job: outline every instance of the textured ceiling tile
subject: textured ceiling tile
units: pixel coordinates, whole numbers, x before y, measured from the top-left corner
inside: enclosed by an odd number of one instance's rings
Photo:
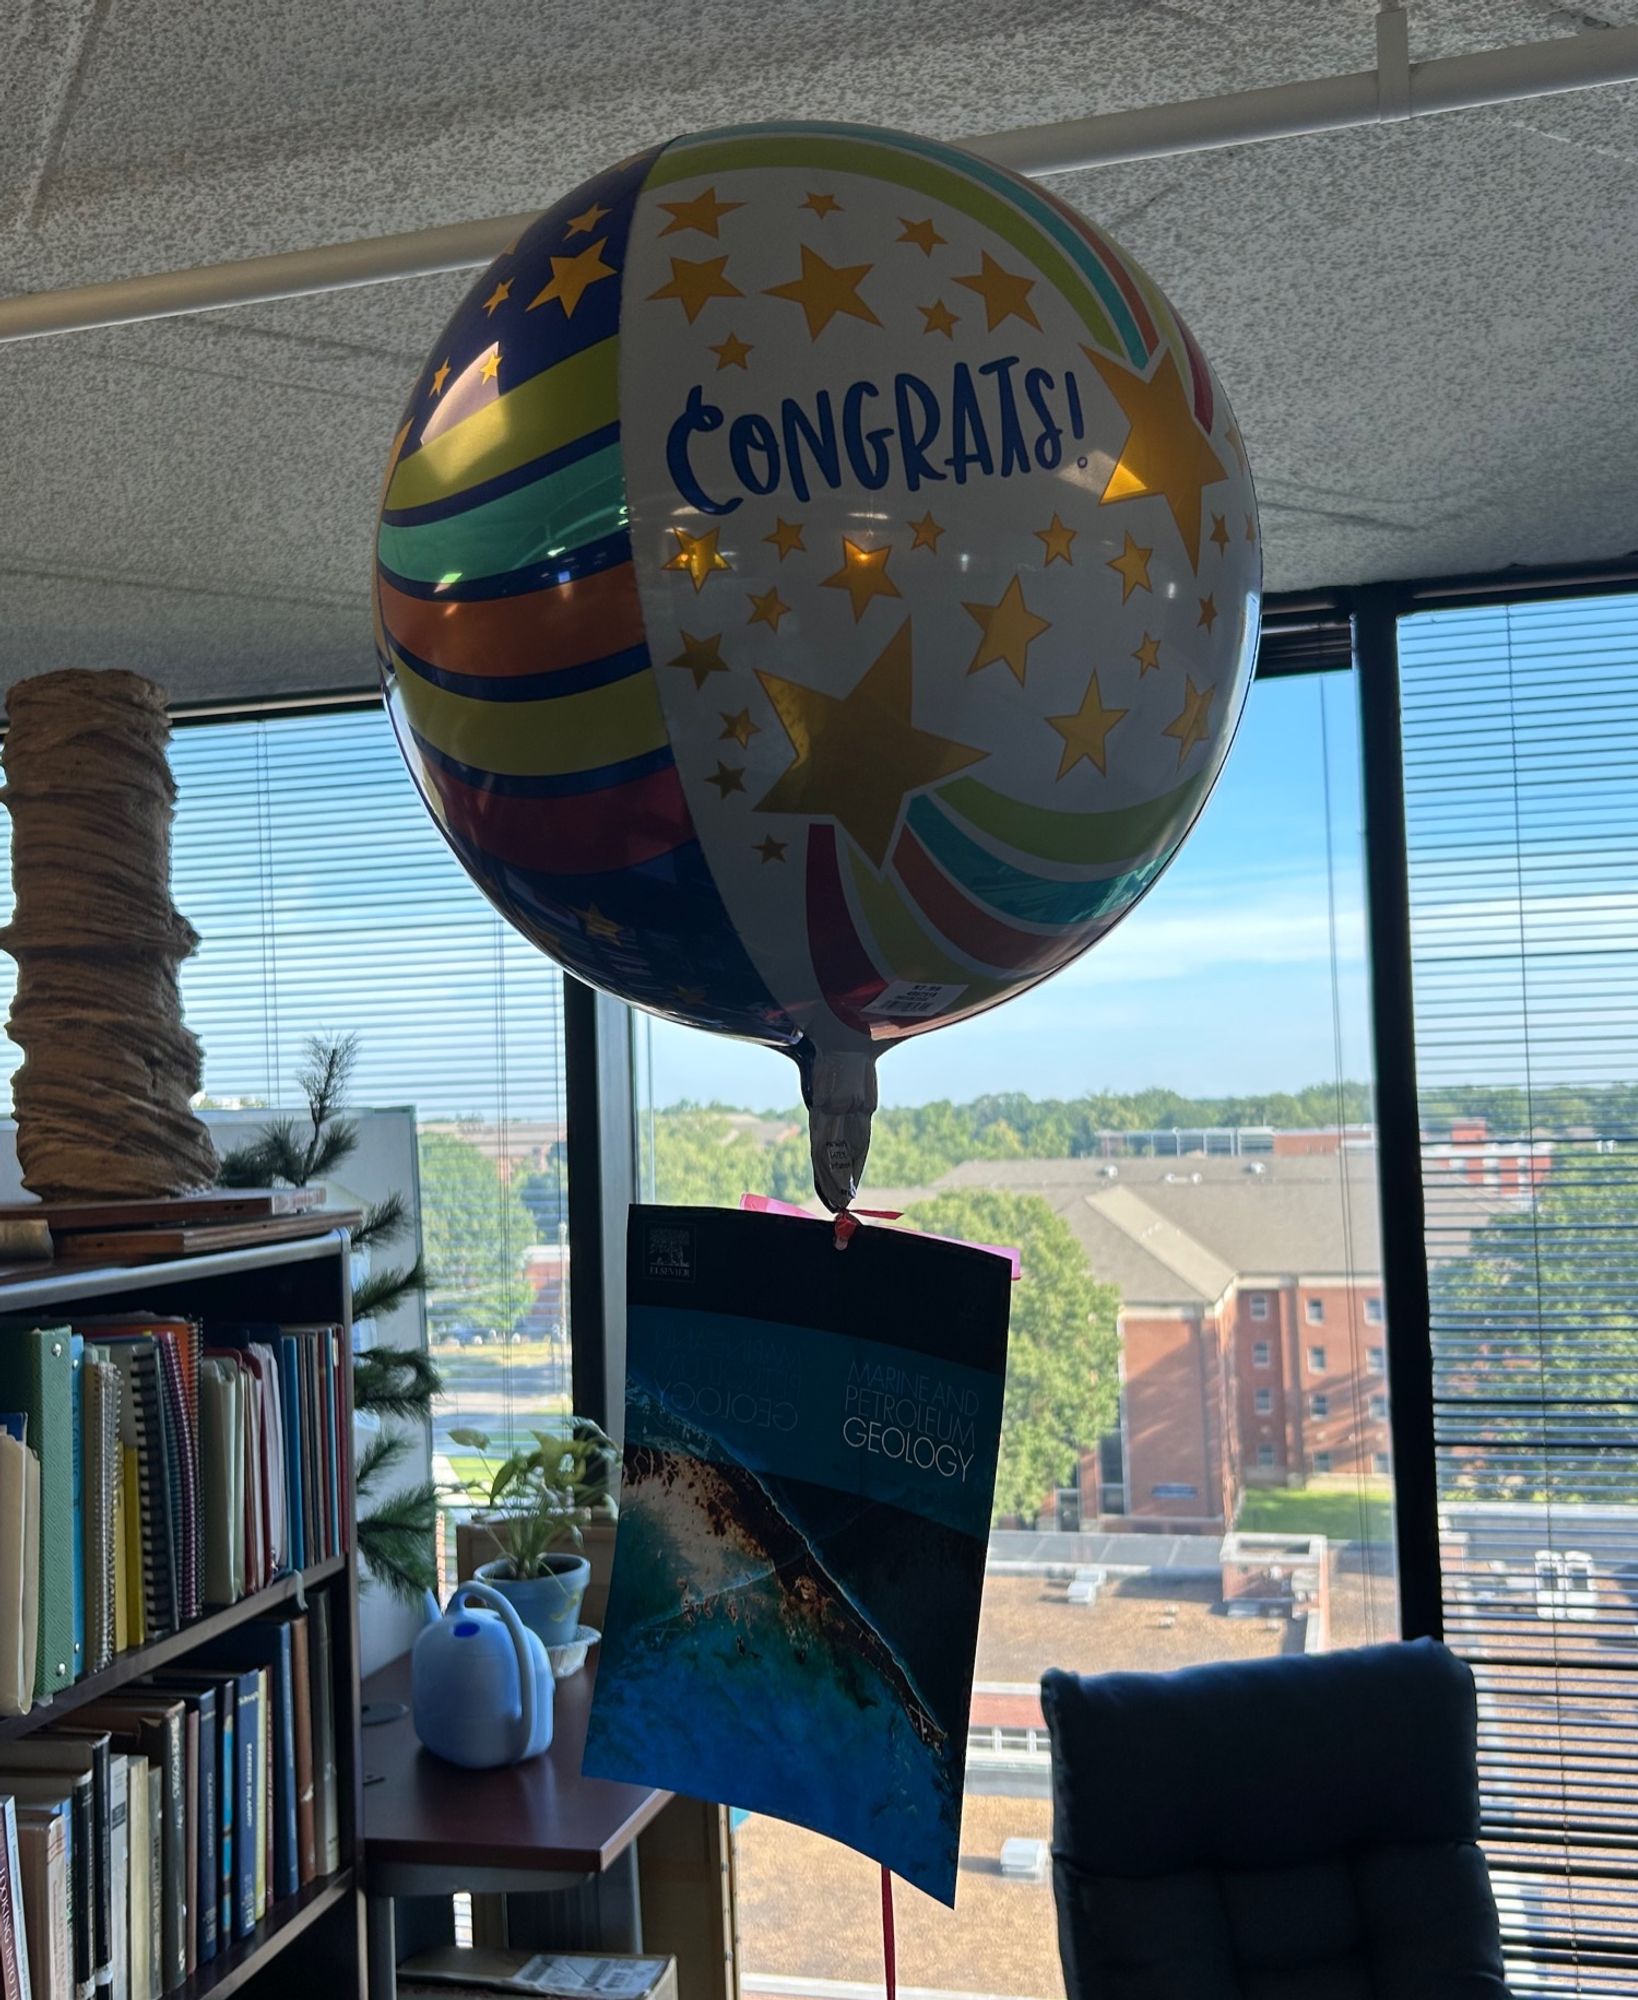
[[[635,144],[746,114],[844,115],[953,135],[1368,67],[1373,55],[1370,0],[1048,0],[1023,20],[957,0],[568,1],[552,7],[286,0],[255,9],[190,0],[36,0],[0,67],[0,292],[77,283],[540,206]],[[1175,297],[1217,365],[1247,437],[1264,513],[1271,588],[1622,553],[1638,541],[1638,401],[1630,394],[1630,328],[1638,322],[1638,92],[1626,88],[1064,177],[1054,185],[1122,238]],[[0,401],[13,506],[0,556],[0,679],[63,663],[127,664],[155,674],[181,699],[370,682],[369,543],[381,460],[415,371],[470,278],[459,274],[0,349]],[[1412,52],[1424,58],[1569,32],[1579,14],[1638,20],[1638,0],[1567,11],[1538,0],[1430,0],[1412,7]]]

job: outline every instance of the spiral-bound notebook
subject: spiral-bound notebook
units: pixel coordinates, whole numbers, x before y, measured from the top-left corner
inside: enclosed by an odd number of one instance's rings
[[[122,1383],[118,1367],[88,1351],[83,1366],[84,1531],[86,1556],[86,1672],[96,1672],[110,1664],[116,1648],[116,1515],[121,1476],[121,1427]]]
[[[158,1344],[151,1335],[111,1334],[96,1345],[97,1357],[112,1361],[122,1375],[122,1443],[137,1455],[144,1631],[149,1642],[170,1635],[180,1624],[179,1570],[172,1480],[167,1470],[168,1427],[159,1372]]]

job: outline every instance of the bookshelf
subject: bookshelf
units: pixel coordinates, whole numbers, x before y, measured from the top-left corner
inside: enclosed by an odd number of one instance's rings
[[[79,1679],[25,1716],[0,1718],[0,1746],[22,1739],[146,1675],[185,1665],[196,1649],[277,1607],[328,1595],[332,1635],[336,1765],[341,1866],[273,1905],[250,1935],[228,1942],[165,2000],[281,1999],[308,1981],[325,1996],[362,1995],[365,1959],[361,1853],[363,1778],[360,1744],[358,1593],[354,1558],[347,1552],[307,1566],[156,1641],[119,1653],[107,1668]],[[342,1325],[344,1356],[350,1356],[350,1238],[331,1216],[313,1215],[310,1235],[291,1238],[287,1216],[266,1242],[140,1263],[58,1263],[0,1268],[0,1317],[57,1320],[119,1311],[233,1321]],[[351,1368],[341,1369],[341,1437],[351,1444]]]

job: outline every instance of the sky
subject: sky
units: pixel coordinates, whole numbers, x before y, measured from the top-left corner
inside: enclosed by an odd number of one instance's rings
[[[1202,1096],[1295,1088],[1337,1077],[1335,999],[1341,1010],[1342,1074],[1368,1080],[1370,1065],[1357,708],[1352,674],[1332,673],[1255,683],[1234,747],[1206,809],[1165,876],[1117,930],[1054,979],[978,1019],[927,1034],[886,1054],[877,1071],[883,1103],[908,1104],[1011,1090],[1047,1097],[1160,1085]],[[651,1099],[659,1108],[684,1098],[769,1108],[792,1104],[798,1092],[788,1057],[646,1019],[638,1029],[652,1066]]]

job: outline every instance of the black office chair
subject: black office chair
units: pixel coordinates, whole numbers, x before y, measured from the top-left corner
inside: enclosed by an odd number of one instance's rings
[[[1041,1684],[1053,1755],[1055,1887],[1064,1975],[1070,2000],[1507,2000],[1496,1910],[1479,1846],[1475,1692],[1471,1672],[1441,1645],[1422,1641],[1307,1657],[1291,1656],[1152,1675],[1124,1673],[1085,1678],[1051,1670]]]

